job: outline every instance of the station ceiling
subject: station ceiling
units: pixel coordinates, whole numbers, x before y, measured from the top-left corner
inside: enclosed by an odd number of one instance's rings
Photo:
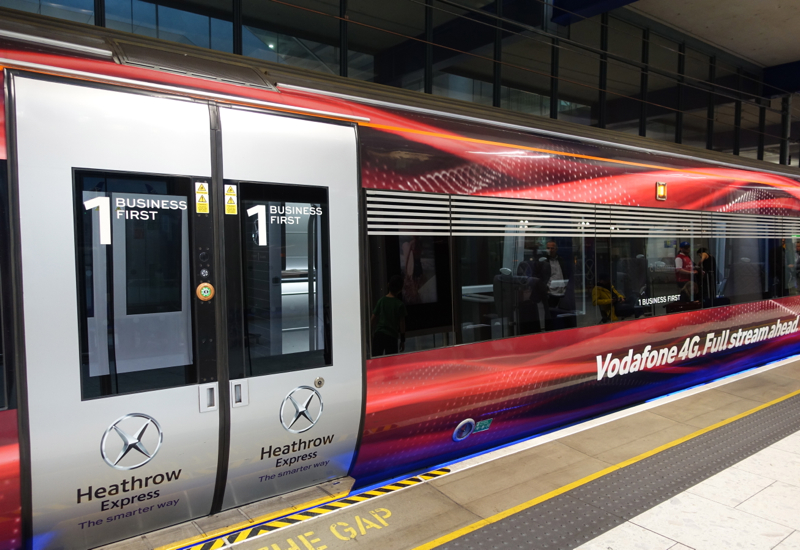
[[[786,64],[800,60],[800,50],[797,37],[797,30],[800,26],[800,10],[796,2],[789,0],[726,0],[722,3],[718,0],[638,0],[626,6],[631,10],[663,23],[750,61],[765,68]]]

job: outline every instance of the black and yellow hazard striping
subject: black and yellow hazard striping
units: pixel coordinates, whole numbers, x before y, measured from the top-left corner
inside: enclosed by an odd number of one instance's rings
[[[450,472],[450,468],[441,468],[375,489],[344,498],[300,512],[265,522],[236,532],[223,535],[186,547],[182,550],[215,550],[269,533],[273,531],[299,523],[346,507],[432,479],[442,476]]]

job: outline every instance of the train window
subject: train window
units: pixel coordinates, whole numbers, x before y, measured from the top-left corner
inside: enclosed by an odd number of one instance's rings
[[[5,319],[9,313],[7,301],[10,297],[11,288],[7,278],[8,270],[10,266],[8,246],[1,246],[0,251],[0,293],[0,409],[8,409],[9,393],[6,384],[8,374],[6,369],[11,370],[11,365],[7,364],[8,354],[5,346],[10,337],[7,330],[10,326]],[[8,225],[9,221],[8,213],[7,164],[7,160],[0,160],[0,243],[9,243]],[[13,396],[11,396],[12,406],[13,407]],[[14,387],[12,382],[10,388]]]
[[[780,276],[784,271],[774,269],[774,265],[783,251],[780,240],[761,238],[717,238],[710,240],[709,253],[716,267],[714,283],[717,287],[717,297],[715,305],[737,304],[756,301],[784,295],[789,291],[784,289],[786,281]],[[779,262],[784,263],[782,256]]]
[[[247,350],[246,375],[253,376],[331,365],[330,284],[328,218],[328,192],[326,188],[252,183],[240,184],[244,274],[245,317]]]
[[[707,248],[707,244],[688,231],[684,235],[676,236],[660,234],[655,237],[610,238],[610,262],[606,269],[599,270],[598,283],[602,287],[611,284],[610,290],[613,294],[614,303],[608,314],[608,320],[632,319],[647,316],[658,316],[670,313],[700,309],[703,305],[702,297],[704,292],[710,296],[705,307],[710,307],[713,291],[703,284],[704,280],[699,273],[701,257],[695,251]],[[710,273],[705,280],[710,281]]]
[[[461,289],[456,308],[460,340],[465,343],[592,325],[598,321],[596,311],[592,304],[592,289],[596,249],[593,225],[595,217],[594,205],[566,204],[508,199],[491,199],[480,197],[458,197],[451,200],[455,247],[457,288]]]
[[[75,171],[76,198],[75,202],[81,336],[82,383],[83,399],[116,394],[143,391],[195,383],[197,375],[193,359],[189,254],[189,205],[190,180],[185,178]]]
[[[371,235],[369,240],[371,293],[370,297],[371,341],[371,356],[375,356],[432,349],[452,345],[454,341],[452,317],[449,238],[444,235]],[[404,340],[401,334],[404,328]]]
[[[793,237],[780,240],[784,251],[783,258],[783,265],[778,265],[777,268],[783,268],[786,293],[783,296],[797,296],[800,292],[800,238]]]
[[[462,290],[458,310],[462,342],[466,343],[590,325],[597,321],[586,282],[587,268],[594,264],[592,240],[581,237],[551,237],[544,235],[520,235],[517,224],[512,224],[506,236],[462,236],[456,238],[456,255],[459,260],[459,285]]]

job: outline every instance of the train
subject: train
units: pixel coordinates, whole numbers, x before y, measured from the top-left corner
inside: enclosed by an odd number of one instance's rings
[[[336,78],[254,60],[3,10],[0,25],[4,124],[0,152],[0,260],[3,386],[0,419],[0,548],[93,548],[318,484],[347,479],[354,490],[406,476],[796,354],[800,351],[800,179],[788,168]],[[380,329],[387,347],[374,343]]]

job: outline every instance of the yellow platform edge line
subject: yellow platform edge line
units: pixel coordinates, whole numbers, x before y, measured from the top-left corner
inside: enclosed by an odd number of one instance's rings
[[[583,485],[608,474],[640,461],[740,419],[748,416],[800,394],[800,389],[781,397],[736,415],[638,455],[535,498],[449,533],[422,545],[418,546],[413,550],[429,550],[503,519]]]

